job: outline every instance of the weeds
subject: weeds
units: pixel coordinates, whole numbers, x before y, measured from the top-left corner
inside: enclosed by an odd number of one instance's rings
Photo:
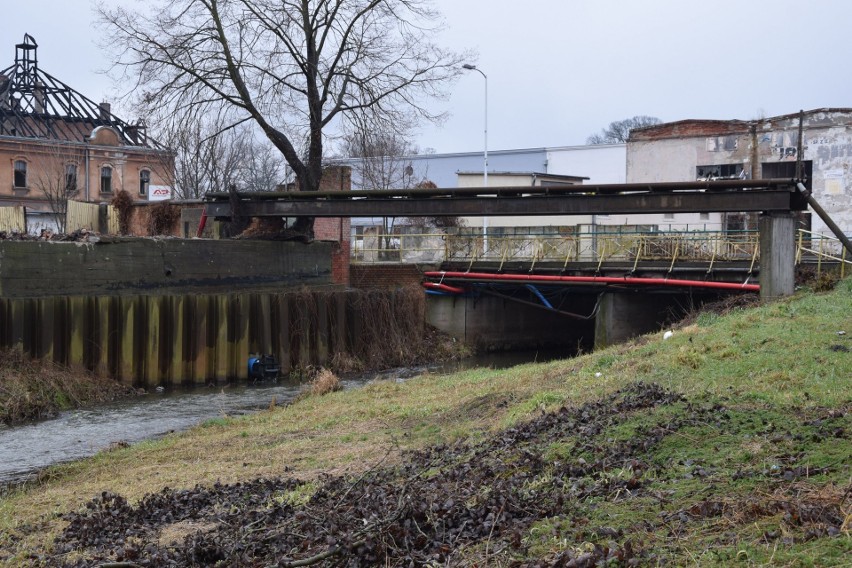
[[[308,389],[311,396],[323,396],[327,394],[341,390],[343,388],[338,377],[331,371],[321,367],[311,381]]]
[[[119,190],[109,203],[116,208],[118,215],[119,233],[122,235],[127,235],[130,231],[130,223],[133,207],[133,199],[126,190]]]
[[[99,378],[85,371],[67,369],[53,363],[32,360],[15,350],[0,351],[0,423],[9,424],[51,416],[58,411],[96,402],[102,402],[133,394],[134,390],[111,379]]]
[[[167,202],[163,202],[152,206],[150,209],[149,220],[149,234],[153,236],[171,234],[173,228],[180,218],[181,212],[179,207]]]

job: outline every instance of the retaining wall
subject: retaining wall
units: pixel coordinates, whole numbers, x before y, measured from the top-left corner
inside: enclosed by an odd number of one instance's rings
[[[337,353],[358,357],[372,348],[364,338],[376,335],[371,327],[374,309],[364,302],[364,292],[357,291],[304,289],[277,293],[271,292],[224,294],[105,296],[68,296],[44,298],[0,298],[0,347],[17,349],[30,356],[92,371],[136,386],[220,382],[247,379],[247,362],[250,354],[274,354],[281,363],[283,373],[304,367],[327,365]],[[397,297],[388,290],[385,300],[392,310]],[[389,319],[403,321],[404,313]]]
[[[236,288],[249,289],[328,285],[332,283],[332,243],[316,242],[306,245],[301,243],[253,240],[233,240],[108,238],[90,242],[22,241],[0,241],[0,295],[4,298],[23,298],[85,295],[89,296],[231,291]]]

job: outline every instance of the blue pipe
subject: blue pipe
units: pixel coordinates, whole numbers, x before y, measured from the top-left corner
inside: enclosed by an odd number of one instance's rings
[[[535,294],[548,309],[554,309],[550,303],[536,287],[528,283],[525,287]]]

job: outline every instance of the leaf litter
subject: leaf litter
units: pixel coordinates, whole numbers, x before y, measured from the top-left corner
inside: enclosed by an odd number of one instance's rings
[[[673,476],[672,468],[653,463],[653,452],[664,439],[691,425],[722,421],[727,414],[725,407],[693,404],[682,395],[653,384],[636,383],[599,400],[543,415],[474,444],[458,443],[405,452],[399,465],[377,467],[357,476],[329,476],[310,482],[286,477],[181,490],[165,488],[132,505],[119,495],[105,492],[88,503],[85,510],[64,515],[69,524],[55,544],[54,555],[45,560],[48,566],[89,566],[98,562],[132,566],[392,566],[483,565],[499,561],[499,565],[525,567],[659,564],[667,561],[652,533],[721,518],[744,525],[759,518],[780,517],[786,529],[762,534],[763,541],[832,537],[848,531],[849,491],[778,491],[742,499],[705,498],[659,514],[655,525],[645,520],[628,530],[590,522],[590,511],[598,504],[653,497],[667,503],[650,481]],[[569,519],[575,530],[564,531],[565,545],[540,552],[529,535],[533,526],[554,519]],[[611,429],[636,413],[676,407],[677,412],[657,413],[655,422],[639,426],[623,439],[611,436]],[[769,481],[781,484],[802,477],[791,467]],[[700,478],[714,475],[693,463],[687,476]],[[571,451],[547,452],[557,443],[567,443]],[[163,537],[166,533],[183,535],[182,541]],[[309,489],[308,499],[291,498]],[[175,525],[199,530],[171,531]],[[837,436],[837,431],[825,430],[825,436]]]

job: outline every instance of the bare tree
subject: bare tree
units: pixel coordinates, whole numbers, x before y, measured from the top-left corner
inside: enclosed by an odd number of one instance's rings
[[[391,123],[402,113],[414,112],[419,118],[440,119],[423,105],[426,98],[442,97],[447,83],[458,76],[460,63],[469,56],[446,51],[430,41],[442,23],[428,0],[159,0],[146,13],[100,5],[101,20],[109,26],[108,45],[120,48],[115,63],[135,78],[146,107],[163,107],[179,115],[203,115],[215,108],[232,108],[236,114],[232,127],[242,121],[253,121],[284,157],[294,173],[302,191],[318,190],[322,173],[324,131],[346,116],[368,113]],[[312,234],[312,219],[297,223],[296,231]]]
[[[353,177],[361,189],[377,190],[408,189],[420,181],[415,176],[415,170],[409,157],[418,153],[407,132],[401,132],[402,128],[387,128],[364,122],[352,121],[349,125],[349,131],[343,136],[342,153],[349,158],[357,158],[352,164]],[[383,217],[381,230],[384,237],[384,249],[392,248],[394,228],[396,221],[396,217]]]
[[[629,137],[630,131],[637,128],[659,124],[663,122],[658,118],[644,115],[634,116],[634,117],[618,121],[611,122],[607,128],[602,129],[600,133],[594,134],[588,137],[586,142],[591,145],[606,144],[626,143]]]
[[[210,192],[223,193],[235,188],[241,191],[273,191],[281,185],[289,181],[288,175],[290,171],[281,155],[266,138],[259,136],[251,124],[244,123],[232,128],[226,128],[230,121],[221,116],[203,117],[156,116],[153,121],[157,124],[156,137],[175,151],[174,168],[162,168],[173,173],[173,178],[168,180],[175,189],[175,196],[184,199],[197,199]]]
[[[78,170],[84,162],[83,152],[78,149],[60,144],[56,144],[49,147],[45,147],[32,157],[31,164],[31,175],[29,184],[42,195],[47,204],[59,232],[65,232],[68,200],[78,194]]]
[[[238,187],[244,191],[254,192],[275,191],[280,187],[292,181],[289,168],[279,152],[265,139],[259,139],[250,133],[247,141],[248,153],[242,161],[240,166],[238,178]]]
[[[235,184],[238,176],[239,161],[247,154],[243,133],[237,130],[220,131],[222,123],[210,121],[182,121],[166,123],[158,132],[160,139],[175,151],[175,160],[173,185],[177,197],[185,199],[195,199],[203,197],[207,192],[226,192],[230,186]]]

